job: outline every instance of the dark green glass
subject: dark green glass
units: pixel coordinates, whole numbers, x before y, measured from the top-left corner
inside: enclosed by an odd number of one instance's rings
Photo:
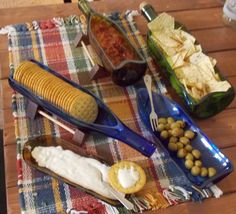
[[[147,34],[147,44],[150,51],[161,67],[163,72],[167,75],[172,86],[175,90],[178,95],[182,98],[186,106],[188,111],[194,116],[198,118],[207,118],[215,115],[223,110],[231,103],[235,96],[235,92],[233,87],[230,83],[231,87],[225,92],[213,92],[208,94],[199,100],[192,97],[186,90],[184,86],[177,77],[174,71],[171,67],[161,50],[156,44],[152,36],[152,32],[150,30]],[[148,4],[143,4],[141,10],[144,17],[150,22],[156,18],[157,14],[152,6]],[[219,76],[220,80],[224,81],[226,79],[217,67],[214,67],[215,71]],[[176,29],[180,27],[187,32],[189,31],[181,23],[175,22]]]

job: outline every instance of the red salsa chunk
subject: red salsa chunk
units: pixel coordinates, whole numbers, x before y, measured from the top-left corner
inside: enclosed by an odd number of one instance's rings
[[[104,19],[100,17],[94,16],[93,16],[91,20],[91,29],[98,42],[104,51],[105,53],[113,64],[115,66],[119,65],[122,61],[127,60],[136,60],[138,59],[137,55],[135,51],[132,47],[126,40],[119,30],[115,28],[112,24],[108,22]]]

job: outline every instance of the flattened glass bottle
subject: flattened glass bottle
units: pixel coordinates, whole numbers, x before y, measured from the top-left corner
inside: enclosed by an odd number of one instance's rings
[[[234,99],[235,93],[233,86],[230,84],[231,87],[226,91],[212,92],[206,95],[200,99],[196,99],[191,96],[177,77],[174,70],[173,70],[165,56],[162,51],[158,46],[153,38],[151,30],[147,34],[147,44],[149,49],[151,53],[160,65],[165,73],[168,77],[172,87],[174,88],[176,92],[182,99],[189,112],[193,115],[198,118],[207,118],[212,116],[220,112],[228,106],[232,101]],[[140,4],[140,9],[143,15],[148,22],[152,22],[157,16],[157,14],[153,7],[149,4],[144,2]],[[214,68],[215,72],[219,77],[219,79],[223,81],[226,80],[223,75],[216,66]],[[181,29],[188,32],[187,28],[181,23],[175,21],[175,28],[181,27]]]
[[[90,8],[88,3],[84,0],[79,0],[78,5],[82,12],[86,15],[87,19],[88,26],[87,31],[90,43],[99,57],[100,57],[104,66],[111,74],[113,82],[121,86],[127,86],[133,84],[142,78],[146,70],[147,65],[146,61],[134,45],[131,43],[126,34],[117,23],[106,17],[102,15],[97,13]]]

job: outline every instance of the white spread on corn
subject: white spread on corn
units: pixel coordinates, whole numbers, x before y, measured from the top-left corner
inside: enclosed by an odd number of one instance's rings
[[[45,167],[64,178],[85,188],[93,191],[99,194],[111,199],[115,199],[114,197],[105,186],[103,181],[108,182],[108,173],[109,167],[94,159],[90,158],[83,157],[68,150],[63,150],[61,146],[53,147],[42,147],[38,146],[40,147],[35,147],[32,153],[33,158],[37,161],[38,165],[42,167]]]
[[[149,29],[152,31],[152,37],[156,42],[158,46],[164,54],[168,62],[176,74],[181,83],[183,84],[190,95],[197,99],[200,99],[207,94],[213,92],[223,91],[227,91],[231,86],[227,81],[221,81],[217,73],[215,73],[214,67],[216,63],[216,60],[209,57],[203,53],[200,45],[195,44],[195,38],[188,33],[180,29],[175,29],[175,22],[174,18],[169,15],[165,13],[161,13],[158,17],[148,24]]]
[[[139,179],[139,175],[138,171],[135,170],[133,166],[130,168],[120,168],[118,171],[118,180],[122,187],[125,188],[129,188],[135,185],[135,184]]]

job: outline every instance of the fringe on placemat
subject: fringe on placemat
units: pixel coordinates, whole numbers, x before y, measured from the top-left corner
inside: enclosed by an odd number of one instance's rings
[[[166,208],[170,206],[170,204],[161,193],[156,193],[148,192],[141,197],[133,197],[133,200],[136,205],[137,205],[140,210],[140,211],[151,210],[155,210],[163,208]]]
[[[23,24],[12,25],[8,25],[4,27],[0,28],[0,35],[4,35],[9,34],[7,35],[12,35],[16,32],[36,31],[40,29],[52,29],[56,27],[67,26],[71,26],[80,25],[81,28],[84,33],[86,30],[86,23],[84,23],[84,16],[79,17],[75,15],[70,15],[70,16],[63,18],[59,17],[55,17],[49,20],[39,22],[35,20],[31,22],[27,22]]]
[[[191,189],[190,187],[183,187],[171,185],[168,188],[163,190],[162,193],[151,191],[150,190],[140,193],[136,195],[131,195],[131,200],[136,207],[135,211],[140,212],[142,213],[143,211],[150,210],[156,210],[162,208],[166,208],[170,206],[178,204],[183,202],[192,200],[193,201],[201,201],[207,198],[213,197],[218,198],[223,194],[222,190],[218,187],[216,185],[212,185],[211,187],[204,189],[202,189],[193,185],[192,185]]]
[[[223,191],[218,187],[216,185],[212,185],[210,188],[210,189],[212,192],[215,198],[219,198],[223,195]]]

